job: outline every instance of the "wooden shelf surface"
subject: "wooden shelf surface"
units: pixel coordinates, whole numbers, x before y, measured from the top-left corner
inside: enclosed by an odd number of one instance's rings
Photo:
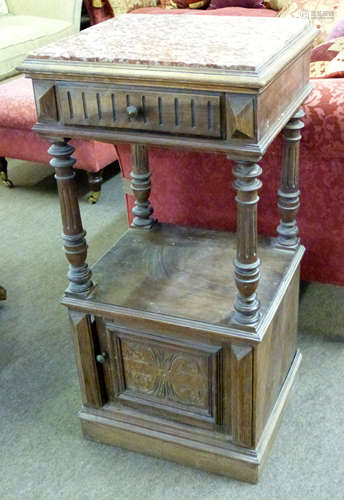
[[[233,304],[236,294],[234,279],[233,259],[235,255],[236,237],[233,233],[193,228],[189,228],[158,223],[150,230],[129,229],[108,253],[104,255],[93,267],[93,276],[97,286],[94,294],[87,301],[99,304],[108,304],[214,324],[226,325],[233,310]],[[274,249],[271,239],[260,238],[259,243],[259,255],[262,261],[260,282],[258,292],[262,307],[263,317],[287,274],[295,253]]]

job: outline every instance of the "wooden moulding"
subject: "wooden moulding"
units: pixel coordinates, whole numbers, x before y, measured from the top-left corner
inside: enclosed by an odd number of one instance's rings
[[[129,330],[122,329],[118,330],[115,325],[107,325],[106,331],[108,339],[109,355],[112,360],[118,360],[110,368],[113,372],[110,380],[106,382],[107,394],[113,395],[113,402],[119,401],[127,406],[154,414],[170,417],[174,420],[192,424],[196,426],[212,429],[219,425],[222,414],[222,383],[221,364],[222,350],[221,346],[214,346],[205,344],[181,342],[175,339],[146,335],[140,331],[136,333]]]
[[[92,328],[89,316],[76,311],[70,311],[69,314],[73,329],[73,339],[76,361],[79,377],[81,395],[83,404],[96,408],[102,406],[104,402],[102,396],[101,386],[98,369],[96,362],[95,336],[93,334]]]
[[[220,104],[221,94],[212,92],[181,91],[177,89],[150,89],[140,86],[135,87],[126,85],[120,86],[110,86],[102,84],[76,84],[69,82],[57,82],[56,86],[58,97],[60,120],[63,125],[71,125],[92,126],[165,133],[173,135],[208,136],[220,137]],[[139,111],[137,116],[130,118],[127,113],[127,106],[135,106]]]
[[[235,327],[229,323],[236,292],[236,288],[229,273],[234,272],[232,261],[235,254],[236,240],[235,234],[192,228],[183,228],[167,224],[157,224],[149,231],[140,231],[129,229],[111,250],[104,255],[92,269],[97,282],[101,284],[87,301],[70,297],[64,297],[61,302],[70,308],[82,311],[141,330],[143,322],[148,331],[156,331],[157,325],[167,331],[176,327],[186,339],[196,331],[210,333],[214,338],[225,339],[229,336],[236,339],[256,343],[262,340],[298,267],[304,252],[304,247],[300,246],[296,253],[275,249],[270,238],[259,240],[258,251],[262,259],[262,277],[258,288],[258,292],[262,305],[262,317],[257,326]],[[271,287],[270,279],[280,284],[275,289]],[[117,285],[113,287],[113,276],[116,276]],[[185,297],[182,301],[178,300],[181,293]],[[190,293],[190,285],[194,292]],[[128,267],[122,262],[128,262]],[[179,288],[177,294],[176,282]]]
[[[281,391],[266,426],[262,438],[255,451],[229,447],[213,444],[209,444],[172,434],[170,429],[165,433],[160,421],[160,430],[153,430],[148,428],[148,418],[144,425],[137,425],[131,414],[124,409],[119,410],[118,415],[105,416],[103,412],[84,407],[79,414],[84,435],[91,440],[125,448],[134,451],[170,460],[210,472],[253,483],[257,482],[280,423],[281,416],[294,382],[301,359],[301,354],[297,352]],[[159,420],[153,417],[149,417],[149,421],[159,426]]]
[[[300,270],[298,266],[290,283],[285,292],[284,298],[276,310],[262,342],[257,345],[253,362],[253,371],[254,375],[253,384],[253,404],[254,410],[252,443],[254,447],[259,443],[265,431],[265,427],[277,399],[280,391],[297,350],[297,325],[298,313],[299,279]]]
[[[41,79],[41,75],[33,75],[37,106],[38,122],[33,129],[42,135],[69,136],[115,143],[127,143],[226,153],[233,159],[242,159],[243,155],[249,160],[258,161],[274,138],[286,124],[288,117],[298,109],[311,90],[308,80],[309,53],[308,49],[300,54],[271,81],[264,87],[236,87],[231,84],[226,88],[218,86],[190,90],[183,82],[171,82],[170,87],[160,85],[157,81],[149,89],[139,77],[131,86],[127,80],[97,83],[96,79],[90,82],[85,75],[76,83],[66,74],[62,81]],[[136,106],[139,111],[137,118],[128,119],[126,109],[128,104]]]
[[[195,89],[200,87],[210,89],[228,87],[229,83],[234,87],[263,88],[284,68],[308,48],[310,47],[318,31],[310,25],[267,61],[255,69],[225,70],[207,67],[193,68],[186,68],[182,66],[159,66],[140,64],[106,63],[96,62],[98,63],[68,60],[40,59],[33,56],[26,59],[17,69],[34,78],[37,74],[42,79],[55,78],[62,81],[66,76],[71,80],[90,79],[110,83],[119,83],[125,79],[128,83],[133,84],[139,80],[146,85],[170,86],[180,84],[187,88]]]

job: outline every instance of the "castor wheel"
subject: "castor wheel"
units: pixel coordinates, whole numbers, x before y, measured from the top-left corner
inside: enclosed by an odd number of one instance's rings
[[[88,198],[88,203],[92,204],[96,204],[100,197],[101,192],[99,191],[93,191]]]
[[[0,172],[0,177],[2,184],[9,188],[13,188],[14,186],[13,182],[9,179],[8,178],[6,173],[4,172]]]

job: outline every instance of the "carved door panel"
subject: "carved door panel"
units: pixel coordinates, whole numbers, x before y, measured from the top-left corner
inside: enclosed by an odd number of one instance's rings
[[[110,323],[99,322],[98,326],[101,349],[105,352],[106,360],[103,364],[106,390],[109,404],[119,402],[144,412],[203,427],[210,428],[218,427],[222,422],[222,385],[221,381],[222,351],[221,346],[193,343],[178,339],[165,338],[145,333],[131,331],[124,328],[119,328]]]

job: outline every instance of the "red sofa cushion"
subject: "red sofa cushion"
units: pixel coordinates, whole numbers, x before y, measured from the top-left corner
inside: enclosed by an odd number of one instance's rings
[[[32,83],[31,79],[27,79],[23,76],[0,85],[0,127],[7,128],[31,129],[37,118],[34,102]]]
[[[5,128],[0,127],[0,156],[45,164],[49,164],[51,157],[48,153],[48,149],[51,144],[32,130]],[[114,146],[110,144],[101,143],[96,141],[87,141],[79,139],[73,139],[70,143],[75,149],[73,156],[76,160],[75,168],[92,172],[97,172],[116,160],[117,156]]]
[[[228,7],[220,9],[213,10],[183,9],[166,9],[158,7],[148,7],[133,10],[130,14],[151,14],[168,15],[175,14],[181,15],[185,14],[190,15],[204,15],[227,16],[235,16],[258,17],[276,17],[278,13],[270,9],[251,9],[236,7]]]
[[[165,8],[188,9],[188,8],[195,9],[203,9],[208,7],[209,5],[209,0],[170,0],[168,4],[168,7],[164,6]]]
[[[37,119],[32,83],[31,79],[27,79],[22,76],[16,79],[12,79],[7,82],[0,85],[0,156],[44,163],[49,163],[51,158],[47,152],[49,147],[49,143],[31,130]],[[77,160],[75,167],[86,170],[96,172],[103,168],[117,159],[115,148],[110,144],[106,144],[95,141],[76,140],[72,141],[72,143],[76,149],[74,156]]]
[[[255,8],[263,8],[263,0],[211,0],[210,3],[209,9],[219,9],[228,7],[232,7]]]
[[[319,45],[312,50],[311,57],[310,74],[312,78],[344,78],[344,37],[341,37],[325,42]]]

